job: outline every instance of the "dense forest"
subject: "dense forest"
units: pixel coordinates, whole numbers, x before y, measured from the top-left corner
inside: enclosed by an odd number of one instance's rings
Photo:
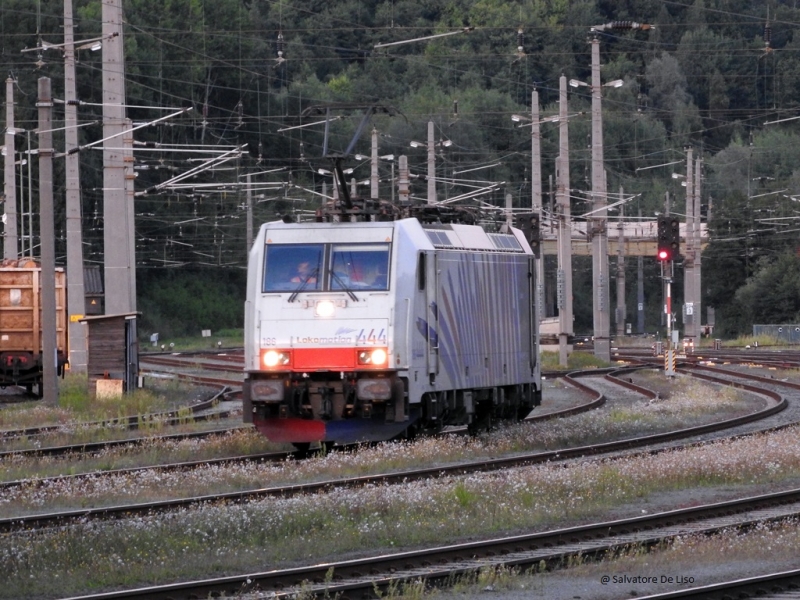
[[[795,0],[446,0],[342,0],[123,0],[127,115],[137,123],[152,121],[171,109],[194,108],[183,116],[136,132],[136,140],[195,152],[165,152],[143,146],[136,149],[136,190],[149,189],[208,160],[215,152],[242,147],[242,156],[193,176],[189,185],[168,187],[135,199],[137,282],[142,335],[158,330],[164,337],[241,325],[246,255],[246,175],[251,175],[256,225],[264,220],[311,214],[332,187],[328,154],[344,152],[356,140],[344,164],[356,180],[369,178],[370,131],[379,132],[381,163],[381,197],[390,199],[397,156],[407,154],[412,174],[426,174],[426,148],[412,148],[411,140],[426,140],[428,121],[434,123],[437,142],[437,171],[440,200],[492,184],[480,201],[501,208],[510,193],[515,208],[531,206],[531,132],[510,119],[512,114],[530,114],[532,91],[538,92],[542,117],[557,115],[559,76],[590,81],[590,29],[620,19],[652,24],[651,30],[606,30],[599,33],[603,81],[623,79],[624,86],[603,90],[603,126],[607,190],[635,196],[623,209],[624,219],[654,219],[669,194],[674,212],[682,214],[686,195],[676,174],[685,174],[687,147],[703,159],[702,205],[711,240],[703,256],[703,306],[716,309],[716,336],[750,333],[752,323],[800,323],[800,262],[797,225],[800,190],[800,102],[800,10]],[[18,153],[35,144],[37,78],[52,77],[55,98],[63,98],[63,59],[59,50],[21,51],[63,41],[61,1],[3,0],[0,9],[1,64],[14,83]],[[570,90],[570,184],[574,216],[588,211],[584,191],[590,189],[590,98],[587,87]],[[101,152],[82,153],[82,199],[86,264],[103,264]],[[101,52],[79,49],[77,72],[82,144],[101,139]],[[591,332],[591,258],[574,258],[575,331]],[[655,259],[645,258],[646,331],[661,330],[661,283]],[[101,35],[101,1],[74,0],[77,41]],[[543,123],[541,137],[543,190],[554,172],[559,127]],[[56,161],[57,257],[63,265],[65,253],[64,168]],[[18,167],[18,196],[24,213],[37,193],[36,165]],[[636,260],[628,260],[628,322],[636,323]],[[35,255],[38,246],[34,214],[32,236],[23,219],[22,240]],[[412,198],[425,198],[425,180],[412,179]],[[356,137],[366,107],[378,107],[362,134]],[[682,275],[678,264],[674,301],[681,303]],[[319,126],[331,104],[329,128]]]

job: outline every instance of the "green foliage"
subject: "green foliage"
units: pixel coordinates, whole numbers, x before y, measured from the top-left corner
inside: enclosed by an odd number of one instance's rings
[[[580,351],[573,351],[568,357],[566,370],[577,370],[595,367],[601,368],[611,366],[607,362],[600,359],[588,352]],[[559,366],[559,356],[558,352],[545,351],[541,352],[542,369],[549,371],[565,370],[564,367]]]
[[[204,272],[179,271],[150,271],[139,283],[140,289],[143,285],[147,291],[140,299],[140,310],[142,314],[139,329],[142,335],[158,332],[161,339],[190,335],[199,335],[204,328],[216,331],[227,328],[237,328],[243,325],[244,281],[244,271],[217,272],[212,286]]]
[[[753,277],[749,279],[745,285],[736,291],[735,302],[740,310],[740,330],[744,332],[747,324],[760,323],[800,323],[800,258],[796,253],[785,252],[772,260],[764,259],[757,269]]]
[[[457,501],[459,506],[463,508],[470,508],[478,499],[478,495],[474,492],[470,490],[460,481],[454,488],[453,492]]]
[[[313,127],[276,132],[320,117],[302,112],[328,102],[393,105],[403,117],[374,116],[371,124],[381,133],[381,154],[408,154],[412,173],[424,169],[424,155],[410,152],[408,141],[425,137],[428,120],[435,123],[437,136],[454,141],[438,163],[452,173],[495,162],[501,165],[473,175],[505,183],[481,200],[500,207],[509,193],[516,207],[529,205],[531,181],[529,134],[510,123],[509,114],[530,112],[531,92],[536,88],[545,116],[556,114],[559,76],[590,80],[589,27],[619,19],[655,23],[655,30],[605,33],[599,37],[603,80],[625,79],[625,88],[603,90],[605,163],[609,193],[639,194],[636,204],[625,206],[626,218],[640,212],[645,219],[662,210],[666,192],[679,213],[684,190],[668,177],[671,169],[642,170],[683,159],[686,144],[701,148],[705,162],[703,197],[713,196],[712,239],[704,266],[705,306],[715,306],[720,327],[732,333],[746,325],[735,292],[762,264],[796,245],[789,228],[762,224],[765,216],[791,217],[786,198],[776,192],[800,195],[800,143],[792,125],[762,126],[763,122],[789,115],[800,103],[800,38],[794,39],[800,8],[789,2],[771,6],[772,40],[766,48],[763,1],[738,0],[733,7],[718,0],[678,4],[647,0],[616,2],[588,0],[449,0],[377,2],[255,2],[248,0],[125,0],[125,79],[129,116],[138,123],[164,115],[143,106],[196,108],[168,125],[137,130],[136,140],[162,144],[246,146],[246,153],[225,172],[203,172],[189,180],[195,184],[230,183],[230,192],[209,194],[196,190],[150,193],[136,197],[138,291],[145,329],[173,336],[239,325],[244,280],[226,272],[244,268],[246,257],[245,195],[236,185],[244,173],[284,169],[263,179],[296,184],[255,202],[254,223],[319,207],[324,147],[335,154],[346,149],[361,118],[359,109],[346,112],[326,130]],[[0,32],[9,43],[2,66],[17,79],[16,117],[22,128],[34,130],[36,83],[41,75],[54,78],[54,96],[61,97],[63,66],[55,52],[19,53],[21,48],[62,41],[60,5],[38,11],[29,0],[5,0],[0,7]],[[93,264],[104,261],[102,153],[84,152],[81,166],[85,259]],[[79,49],[78,88],[82,121],[102,120],[101,54]],[[195,166],[197,158],[137,151],[137,191],[148,190]],[[571,189],[589,188],[589,116],[570,120]],[[100,0],[75,0],[78,39],[100,36],[102,7]],[[559,127],[542,125],[542,181],[554,173]],[[585,310],[588,274],[576,271],[576,328],[591,326]],[[657,273],[647,271],[647,314],[655,314],[661,302]],[[471,25],[472,32],[378,49],[374,45],[457,31]],[[590,111],[589,95],[582,89],[569,92],[570,112]],[[56,231],[66,231],[63,192],[57,183]],[[79,128],[81,145],[102,138],[102,127],[91,125]],[[390,196],[389,171],[382,168],[381,196]],[[425,181],[413,180],[412,196],[425,196]],[[363,134],[353,151],[368,154],[369,142]],[[64,181],[63,162],[56,161],[54,180]],[[65,256],[65,235],[57,238],[57,256]],[[279,32],[284,38],[282,62],[277,60]],[[442,193],[453,195],[465,191],[453,185]],[[586,206],[576,199],[573,213],[581,214]],[[63,135],[56,130],[56,147],[63,146]],[[680,304],[682,290],[676,285],[674,301]],[[523,31],[522,52],[518,51],[518,29]]]
[[[88,378],[84,375],[79,375],[71,373],[59,382],[58,397],[58,406],[77,413],[84,413],[89,410],[91,403],[91,399],[88,387]]]

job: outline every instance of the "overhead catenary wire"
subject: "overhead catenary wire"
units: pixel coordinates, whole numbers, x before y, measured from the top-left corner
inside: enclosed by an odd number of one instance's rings
[[[438,178],[437,176],[437,180],[442,181],[442,178]],[[463,115],[462,116],[463,118]]]

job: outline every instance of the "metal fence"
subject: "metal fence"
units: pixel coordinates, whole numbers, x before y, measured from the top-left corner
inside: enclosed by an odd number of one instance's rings
[[[753,336],[769,336],[791,344],[800,344],[800,324],[786,324],[758,325],[753,324]]]

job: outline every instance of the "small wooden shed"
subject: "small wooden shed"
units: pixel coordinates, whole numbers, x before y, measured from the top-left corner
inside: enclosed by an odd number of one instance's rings
[[[97,380],[121,381],[121,391],[131,391],[137,386],[139,369],[137,331],[136,326],[138,313],[125,313],[125,314],[91,316],[85,317],[79,321],[87,326],[87,368],[90,392],[96,394],[98,390]]]

